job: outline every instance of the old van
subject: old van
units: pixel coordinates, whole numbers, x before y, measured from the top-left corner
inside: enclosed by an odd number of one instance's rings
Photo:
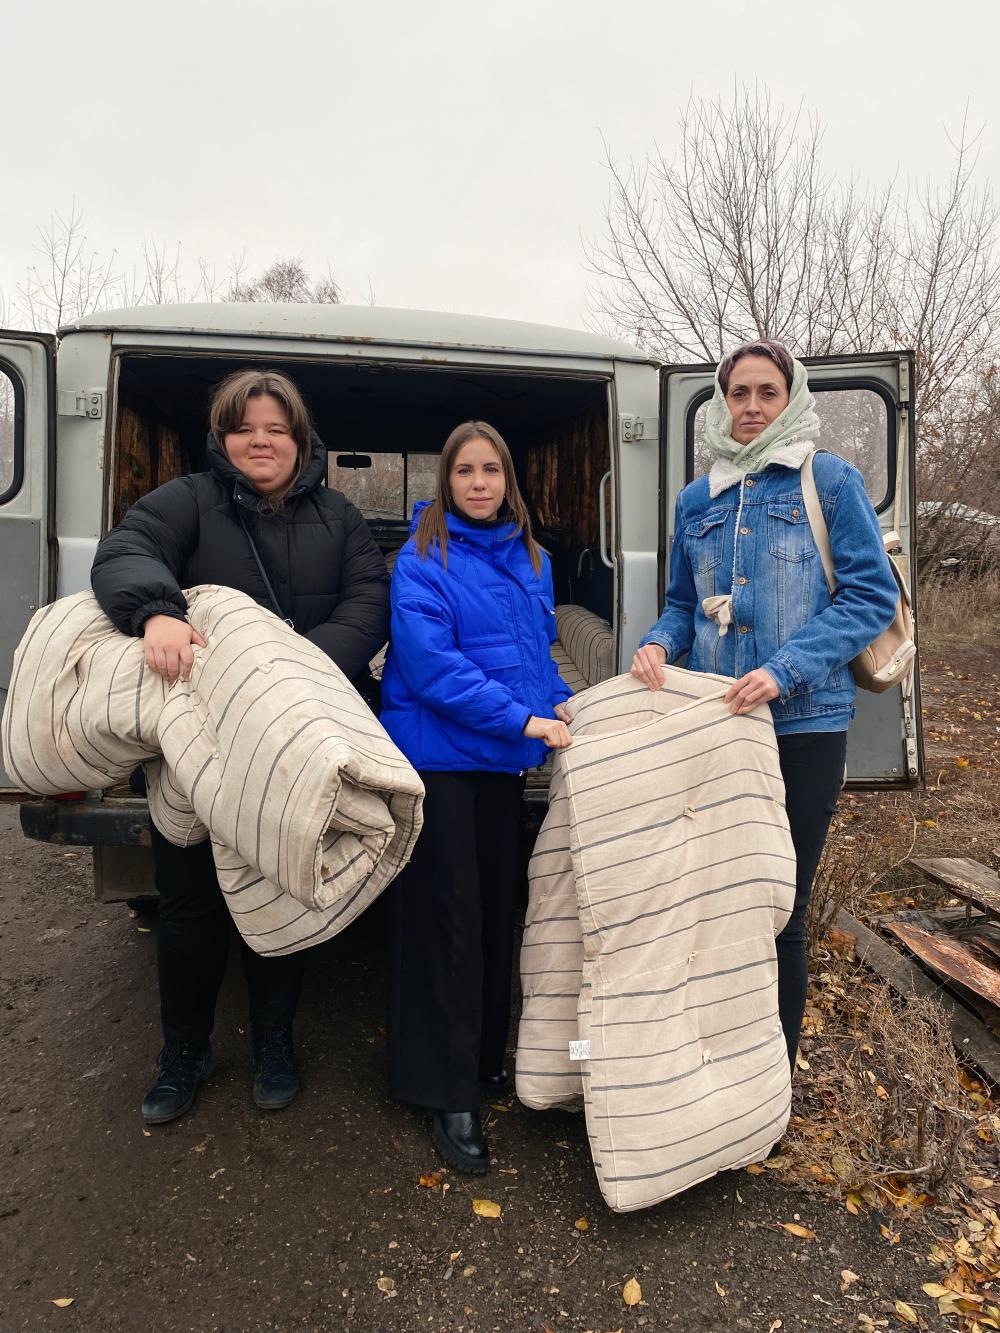
[[[632,346],[590,333],[477,317],[367,307],[223,304],[141,308],[92,314],[50,334],[0,332],[0,690],[5,698],[14,650],[34,609],[55,597],[86,589],[96,544],[139,496],[168,479],[201,468],[211,386],[238,365],[274,366],[290,370],[305,392],[330,455],[330,481],[360,506],[389,561],[404,541],[411,505],[430,494],[437,451],[454,423],[473,415],[494,422],[512,446],[521,484],[554,565],[561,665],[577,688],[627,668],[638,640],[659,613],[666,585],[674,497],[703,465],[699,444],[703,409],[711,394],[712,366],[663,366]],[[811,359],[810,376],[824,423],[823,444],[859,465],[884,527],[897,526],[911,562],[914,543],[912,353]],[[105,900],[137,897],[149,888],[148,828],[144,799],[126,789],[21,804],[21,827],[33,838],[93,846],[97,894]],[[855,785],[908,785],[922,778],[918,687],[910,694],[860,695],[849,744],[849,779]],[[22,799],[1,773],[6,799]],[[544,776],[533,792],[544,797]]]

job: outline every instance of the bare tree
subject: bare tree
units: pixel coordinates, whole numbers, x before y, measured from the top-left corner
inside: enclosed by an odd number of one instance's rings
[[[947,510],[989,497],[1000,513],[1000,491],[986,462],[998,439],[993,386],[1000,349],[1000,234],[997,207],[989,186],[975,187],[976,139],[962,123],[948,185],[899,191],[894,180],[877,190],[835,180],[822,168],[822,128],[815,119],[774,106],[766,90],[737,88],[728,102],[691,98],[681,114],[677,150],[669,157],[656,147],[640,162],[619,163],[607,152],[610,186],[602,235],[588,246],[592,308],[597,324],[669,360],[716,360],[736,343],[755,336],[778,337],[800,354],[817,355],[913,346],[917,359],[916,402],[921,490]],[[934,558],[936,542],[929,537],[924,554]]]
[[[34,330],[54,330],[68,320],[77,318],[107,304],[109,295],[118,289],[120,283],[113,271],[116,255],[114,251],[105,259],[90,246],[84,228],[83,214],[73,201],[67,213],[54,213],[47,226],[39,227],[38,262],[30,265],[24,280],[17,288],[13,304]]]
[[[342,300],[342,294],[331,273],[317,282],[312,282],[301,260],[297,258],[279,258],[263,271],[257,279],[247,280],[242,277],[242,261],[230,284],[228,300],[240,302],[271,302],[337,304]]]

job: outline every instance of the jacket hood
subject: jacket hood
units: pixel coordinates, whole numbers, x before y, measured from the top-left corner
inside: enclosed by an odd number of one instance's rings
[[[310,455],[301,474],[286,498],[292,498],[312,490],[325,480],[327,473],[327,449],[316,432],[312,430],[310,434]],[[235,487],[240,486],[255,496],[259,495],[247,479],[229,459],[213,433],[209,432],[207,438],[207,457],[210,471],[221,480],[227,491],[231,493]]]

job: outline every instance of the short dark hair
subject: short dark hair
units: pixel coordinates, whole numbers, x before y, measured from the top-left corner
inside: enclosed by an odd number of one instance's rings
[[[751,355],[763,356],[773,362],[781,371],[785,380],[787,390],[791,391],[794,369],[794,361],[792,355],[784,345],[773,339],[763,338],[748,342],[740,346],[721,360],[718,367],[718,380],[724,394],[728,392],[729,382],[734,367],[742,359]]]

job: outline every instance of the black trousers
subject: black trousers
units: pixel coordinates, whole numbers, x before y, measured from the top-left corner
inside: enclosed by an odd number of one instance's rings
[[[213,1029],[216,1002],[226,968],[233,923],[217,879],[209,840],[184,849],[171,843],[151,823],[151,835],[156,883],[159,894],[159,921],[157,959],[162,1025],[165,1042],[182,1041],[201,1047],[207,1046]],[[243,964],[248,986],[251,1024],[260,1031],[292,1023],[304,973],[304,952],[269,959],[256,954],[241,940]]]
[[[777,736],[779,758],[786,796],[786,807],[796,859],[796,886],[793,912],[776,942],[778,970],[778,999],[779,1015],[793,1069],[807,997],[808,963],[805,923],[813,882],[843,781],[847,739],[847,732],[796,733]]]
[[[487,772],[421,772],[425,787],[424,824],[411,861],[390,890],[390,987],[387,1032],[390,1093],[399,1100],[434,1109],[456,1111],[477,1109],[480,1100],[479,1079],[497,1074],[503,1067],[510,1016],[514,915],[518,868],[518,837],[523,777]]]

